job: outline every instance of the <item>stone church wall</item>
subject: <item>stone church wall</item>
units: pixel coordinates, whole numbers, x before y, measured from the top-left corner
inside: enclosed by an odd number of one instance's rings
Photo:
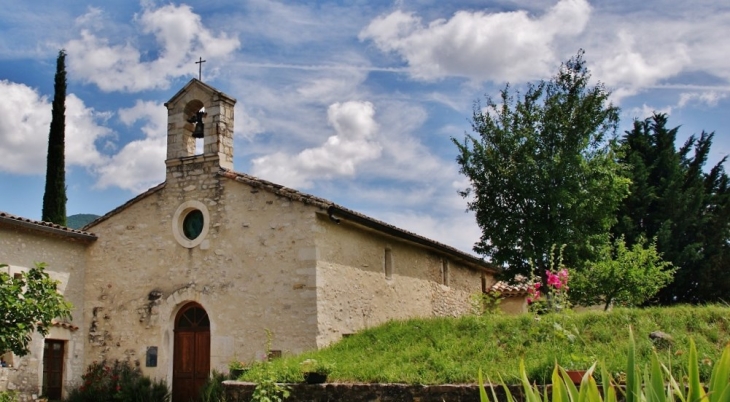
[[[260,358],[265,349],[267,329],[273,333],[272,349],[295,353],[316,347],[316,305],[314,244],[310,231],[314,221],[312,208],[216,175],[217,167],[198,158],[168,168],[168,179],[165,186],[129,204],[122,210],[90,229],[99,236],[99,241],[91,247],[86,290],[88,302],[86,312],[89,345],[86,357],[87,364],[100,359],[125,359],[140,361],[145,374],[171,382],[174,317],[178,310],[189,301],[199,302],[208,313],[211,324],[211,368],[226,372],[228,362],[234,358],[246,361]],[[174,214],[184,202],[198,201],[207,208],[210,221],[207,236],[198,246],[184,248],[173,235]],[[149,346],[157,346],[157,367],[146,367],[145,354]]]
[[[407,242],[356,226],[343,220],[337,225],[325,215],[319,213],[317,238],[319,258],[317,269],[318,319],[319,330],[316,343],[321,347],[341,339],[342,335],[354,332],[395,319],[404,319],[413,317],[456,316],[471,312],[470,296],[482,292],[482,273],[450,260],[447,256],[448,285],[444,284],[444,257],[436,252]],[[387,257],[392,260],[392,274],[387,278],[385,266]],[[487,281],[494,280],[489,275]]]
[[[61,236],[0,226],[0,263],[10,264],[9,270],[11,275],[35,266],[35,262],[45,262],[50,277],[61,282],[59,288],[67,300],[73,304],[72,323],[74,327],[84,328],[83,314],[84,304],[83,290],[86,250],[87,244]],[[7,389],[20,391],[20,401],[33,400],[40,394],[43,371],[43,354],[44,338],[36,333],[29,344],[30,353],[23,357],[14,356],[10,353],[5,354],[5,360],[14,367],[2,369],[0,390]],[[84,340],[83,331],[53,326],[47,338],[65,340],[65,344],[63,381],[65,390],[80,377],[84,369]]]

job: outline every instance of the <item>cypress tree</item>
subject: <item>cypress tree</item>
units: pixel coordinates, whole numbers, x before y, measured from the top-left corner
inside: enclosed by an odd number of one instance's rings
[[[658,249],[665,261],[670,261],[677,269],[673,282],[660,291],[657,302],[663,304],[716,302],[726,300],[730,287],[730,180],[723,167],[725,157],[706,173],[703,169],[710,153],[714,133],[701,133],[699,137],[691,136],[679,150],[674,147],[679,127],[667,128],[667,115],[657,114],[643,121],[635,121],[633,130],[627,131],[622,140],[623,156],[620,161],[626,165],[632,181],[630,194],[624,201],[618,215],[617,225],[613,229],[615,236],[625,236],[627,245],[632,245],[642,236],[649,239],[656,239]]]
[[[52,105],[52,118],[50,126],[48,145],[46,182],[43,201],[42,220],[66,226],[66,206],[65,165],[65,108],[66,88],[65,51],[60,49],[57,60],[57,65],[54,83],[54,97]]]

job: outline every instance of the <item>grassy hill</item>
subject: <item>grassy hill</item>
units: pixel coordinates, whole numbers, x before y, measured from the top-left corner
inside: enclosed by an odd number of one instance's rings
[[[576,365],[586,369],[594,359],[603,361],[610,372],[617,376],[625,370],[630,327],[632,327],[637,344],[637,359],[642,364],[648,363],[652,350],[656,350],[661,360],[671,368],[676,378],[681,378],[687,366],[686,356],[690,337],[695,340],[701,361],[700,368],[702,379],[707,379],[725,344],[730,341],[730,308],[717,306],[699,307],[682,307],[669,308],[619,309],[609,312],[564,313],[539,316],[496,316],[426,319],[391,322],[379,327],[362,331],[324,349],[275,360],[271,366],[280,382],[301,382],[299,363],[309,357],[321,362],[334,363],[335,367],[328,381],[337,382],[366,382],[427,384],[475,382],[479,368],[494,382],[500,376],[507,382],[517,383],[519,359],[524,358],[530,380],[549,384],[549,375],[556,360],[564,366]],[[653,342],[648,335],[655,330],[671,334],[672,343]],[[264,367],[256,366],[241,378],[253,381]]]

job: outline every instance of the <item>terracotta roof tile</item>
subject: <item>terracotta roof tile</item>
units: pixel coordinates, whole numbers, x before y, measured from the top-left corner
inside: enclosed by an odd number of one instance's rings
[[[50,222],[40,221],[25,218],[0,211],[0,223],[4,223],[15,226],[23,227],[31,230],[35,230],[75,238],[81,238],[91,240],[96,240],[97,236],[90,232],[70,228]]]
[[[79,327],[74,325],[73,324],[66,321],[61,321],[54,319],[51,322],[51,326],[54,327],[58,327],[68,329],[73,332],[79,329]]]
[[[496,283],[492,286],[485,292],[489,293],[494,292],[499,292],[502,296],[507,297],[517,297],[526,296],[529,294],[530,284],[524,276],[519,275],[515,278],[515,282],[511,283],[504,281],[500,281]]]

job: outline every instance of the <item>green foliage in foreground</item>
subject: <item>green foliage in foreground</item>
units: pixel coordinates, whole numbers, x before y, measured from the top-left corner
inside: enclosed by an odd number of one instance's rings
[[[82,383],[78,387],[71,389],[65,402],[170,402],[169,388],[164,380],[154,380],[144,375],[138,365],[132,366],[129,362],[115,361],[109,363],[105,362],[95,362],[88,366],[82,377]]]
[[[46,264],[36,262],[36,266],[16,277],[9,275],[5,268],[7,264],[0,264],[0,351],[11,351],[17,355],[22,356],[28,353],[27,346],[31,340],[32,334],[36,331],[45,336],[48,332],[53,318],[70,319],[71,304],[65,300],[64,296],[57,291],[58,282],[50,278],[45,270]]]
[[[265,367],[255,366],[241,378],[250,382],[261,375],[258,370],[271,370],[278,382],[302,382],[300,363],[307,359],[336,364],[327,381],[433,384],[450,383],[476,383],[479,368],[491,379],[501,378],[508,383],[520,382],[519,361],[523,359],[528,377],[539,384],[549,383],[555,362],[570,368],[588,368],[593,361],[602,360],[611,375],[617,377],[624,373],[630,345],[628,327],[632,326],[636,337],[636,358],[640,367],[649,364],[654,348],[676,379],[684,376],[690,336],[696,343],[700,363],[698,367],[700,378],[704,381],[708,379],[714,364],[719,358],[723,347],[730,341],[730,308],[716,306],[702,307],[681,306],[671,308],[619,309],[609,312],[565,313],[561,314],[509,316],[490,315],[481,317],[472,316],[457,318],[422,319],[390,322],[380,327],[364,330],[325,349],[275,360]],[[672,342],[655,343],[648,337],[652,331],[662,331],[674,337]]]
[[[704,385],[700,382],[697,351],[695,343],[690,338],[686,377],[677,379],[672,375],[667,366],[660,362],[656,352],[651,355],[651,365],[642,370],[636,363],[636,350],[633,336],[630,332],[629,352],[627,356],[625,389],[618,388],[603,365],[601,365],[601,390],[592,375],[597,365],[595,362],[584,376],[578,387],[570,380],[565,370],[557,364],[553,370],[551,381],[552,387],[550,391],[552,402],[614,402],[618,401],[616,389],[622,393],[626,402],[730,402],[730,344],[725,346],[720,359],[715,364],[709,381]],[[545,402],[549,401],[547,386],[543,390],[542,396],[537,385],[531,384],[526,374],[524,366],[521,361],[520,374],[525,402]],[[481,371],[479,371],[480,402],[490,402],[484,386]],[[508,387],[503,386],[507,402],[516,402]],[[494,385],[490,383],[489,387],[494,402],[498,401]]]

